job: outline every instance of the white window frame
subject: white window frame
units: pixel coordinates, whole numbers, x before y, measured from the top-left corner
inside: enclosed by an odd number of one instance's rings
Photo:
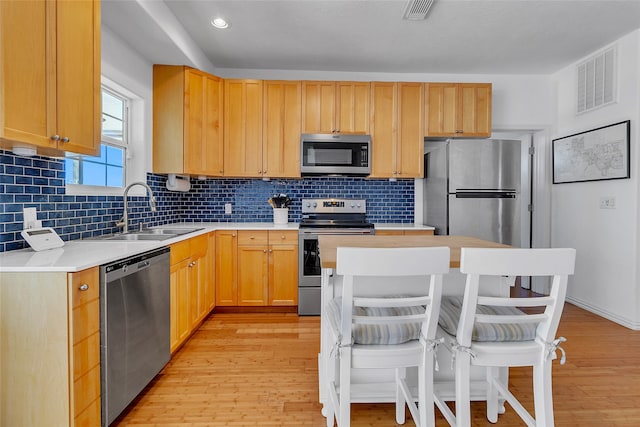
[[[98,196],[102,195],[121,196],[127,186],[136,180],[134,171],[145,170],[144,155],[133,155],[137,144],[132,137],[136,132],[138,127],[144,127],[144,99],[117,83],[103,76],[101,77],[101,85],[106,91],[111,92],[117,96],[125,98],[127,102],[125,122],[125,134],[126,146],[123,142],[101,135],[101,145],[104,140],[109,144],[121,146],[125,146],[124,173],[124,188],[115,187],[97,186],[79,184],[66,184],[66,195],[79,195]],[[144,189],[137,190],[137,186],[131,190],[130,195],[144,195]],[[137,147],[139,152],[144,153],[146,147]]]

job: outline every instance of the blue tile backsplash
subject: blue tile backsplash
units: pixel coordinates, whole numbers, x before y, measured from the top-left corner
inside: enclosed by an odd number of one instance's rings
[[[299,222],[301,218],[301,199],[328,197],[367,199],[367,219],[372,222],[413,223],[414,180],[388,181],[349,177],[320,177],[266,181],[251,179],[237,179],[215,178],[204,180],[191,179],[191,191],[184,193],[168,191],[165,186],[166,176],[147,174],[147,182],[153,190],[157,200],[157,212],[150,211],[146,197],[129,197],[130,224],[134,226],[142,220],[148,227],[178,222],[271,222],[273,218],[272,210],[267,201],[274,193],[285,193],[293,200],[289,213],[289,222]],[[123,202],[122,196],[74,196],[65,194],[64,164],[62,159],[38,156],[32,157],[17,156],[8,151],[0,150],[0,252],[23,248],[26,244],[20,235],[23,225],[23,207],[36,207],[44,226],[53,227],[64,241],[97,236],[116,232],[115,222],[122,218]],[[225,203],[232,204],[233,214],[224,214]]]

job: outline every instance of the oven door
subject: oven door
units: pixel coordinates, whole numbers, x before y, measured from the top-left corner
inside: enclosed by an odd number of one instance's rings
[[[299,235],[299,287],[320,287],[320,282],[321,270],[318,243],[318,235],[315,233],[311,233],[301,232]]]

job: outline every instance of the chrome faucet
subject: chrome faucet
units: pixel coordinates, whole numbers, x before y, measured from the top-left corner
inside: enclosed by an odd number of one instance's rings
[[[156,212],[156,202],[155,197],[152,190],[146,183],[142,182],[134,182],[126,187],[123,194],[124,200],[124,205],[123,216],[119,222],[115,222],[117,227],[123,227],[123,233],[128,233],[128,193],[131,188],[136,185],[140,185],[146,188],[149,195],[149,204],[152,212]]]

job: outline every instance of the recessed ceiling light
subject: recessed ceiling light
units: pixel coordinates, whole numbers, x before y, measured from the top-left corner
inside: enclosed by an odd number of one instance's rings
[[[224,29],[229,27],[229,23],[224,19],[220,17],[216,17],[218,18],[214,18],[211,22],[211,25],[217,28]]]

